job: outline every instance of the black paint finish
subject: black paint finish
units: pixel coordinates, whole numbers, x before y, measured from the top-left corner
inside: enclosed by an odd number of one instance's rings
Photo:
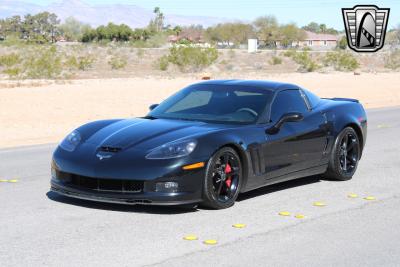
[[[325,172],[334,141],[341,130],[348,126],[353,127],[359,136],[361,144],[361,152],[365,144],[367,131],[367,118],[362,106],[357,100],[343,98],[321,99],[296,85],[263,81],[224,80],[203,82],[194,86],[211,87],[215,86],[256,88],[270,91],[273,97],[266,102],[264,110],[254,123],[242,124],[225,122],[221,123],[192,120],[142,118],[96,121],[77,128],[83,139],[72,153],[58,147],[53,154],[51,189],[61,194],[72,197],[99,201],[132,204],[148,204],[171,205],[201,202],[205,168],[183,171],[182,166],[199,162],[207,162],[218,149],[225,146],[233,147],[238,153],[242,162],[244,180],[240,189],[243,192],[270,184]],[[146,159],[146,155],[155,148],[178,139],[184,140],[189,139],[198,141],[194,151],[186,157],[171,159]],[[276,125],[276,112],[283,114],[291,112],[301,112],[301,120],[284,122],[275,133],[268,133],[268,129]],[[279,108],[274,108],[273,103],[282,94],[291,94],[302,99],[304,106],[298,108],[298,98],[293,106],[281,104]],[[156,182],[174,181],[179,183],[179,191],[172,193],[156,192]],[[125,186],[133,187],[139,185],[138,190],[124,190]],[[99,160],[98,153],[103,153],[109,157]],[[63,179],[65,177],[75,177],[73,182]],[[64,177],[56,177],[59,173],[63,173]],[[89,186],[80,185],[81,180]],[[159,107],[153,106],[154,111]]]

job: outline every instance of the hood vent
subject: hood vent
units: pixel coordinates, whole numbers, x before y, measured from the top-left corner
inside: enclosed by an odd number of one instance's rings
[[[100,151],[114,153],[116,153],[122,150],[122,148],[118,147],[102,146],[100,147]]]

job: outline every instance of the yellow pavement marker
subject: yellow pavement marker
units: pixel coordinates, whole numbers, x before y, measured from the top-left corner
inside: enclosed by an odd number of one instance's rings
[[[205,240],[203,243],[207,245],[213,245],[217,244],[217,240],[209,239],[211,240]]]
[[[366,200],[375,200],[377,199],[373,196],[368,196],[363,198]]]
[[[198,237],[195,235],[188,235],[182,238],[185,240],[191,241],[195,240],[198,240]]]
[[[237,228],[245,228],[246,226],[246,224],[233,224],[232,227]]]
[[[358,198],[358,195],[354,193],[350,193],[349,195],[348,193],[348,198]]]
[[[378,125],[378,128],[382,129],[383,128],[390,128],[390,126],[386,124],[382,124]]]
[[[322,207],[327,205],[323,202],[314,202],[313,205],[315,206]]]
[[[279,212],[279,215],[284,216],[290,216],[291,214],[291,213],[286,211],[283,211]]]
[[[0,182],[8,182],[8,180],[6,179],[0,179]]]
[[[301,214],[297,214],[296,213],[295,218],[300,219],[306,218],[305,217],[305,215]]]
[[[12,179],[7,181],[10,183],[16,183],[19,181],[16,179]]]

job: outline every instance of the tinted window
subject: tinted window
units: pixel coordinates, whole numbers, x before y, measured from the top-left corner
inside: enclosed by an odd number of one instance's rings
[[[278,93],[272,105],[271,112],[271,121],[275,122],[280,119],[283,114],[290,112],[299,112],[303,114],[307,112],[308,110],[303,98],[302,97],[299,90],[286,90]]]
[[[255,122],[263,112],[267,104],[269,103],[272,96],[272,92],[268,90],[256,88],[240,86],[236,86],[214,85],[210,84],[208,85],[195,85],[184,89],[167,99],[152,111],[149,115],[156,118],[161,118],[178,119],[223,122],[229,122],[248,123]]]
[[[212,91],[193,91],[180,100],[180,101],[171,107],[166,111],[168,113],[182,111],[186,109],[194,108],[196,107],[200,107],[208,104],[210,100],[212,95]]]
[[[320,98],[314,94],[307,90],[303,89],[303,91],[305,94],[311,106],[311,108],[315,108],[320,100]]]

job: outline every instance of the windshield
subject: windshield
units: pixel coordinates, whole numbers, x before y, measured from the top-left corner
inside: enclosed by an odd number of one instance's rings
[[[209,84],[205,85],[194,85],[184,89],[162,102],[161,104],[148,114],[148,117],[161,118],[205,121],[216,122],[251,123],[256,121],[264,110],[272,95],[271,91],[264,89],[249,87],[229,85],[216,85]]]

